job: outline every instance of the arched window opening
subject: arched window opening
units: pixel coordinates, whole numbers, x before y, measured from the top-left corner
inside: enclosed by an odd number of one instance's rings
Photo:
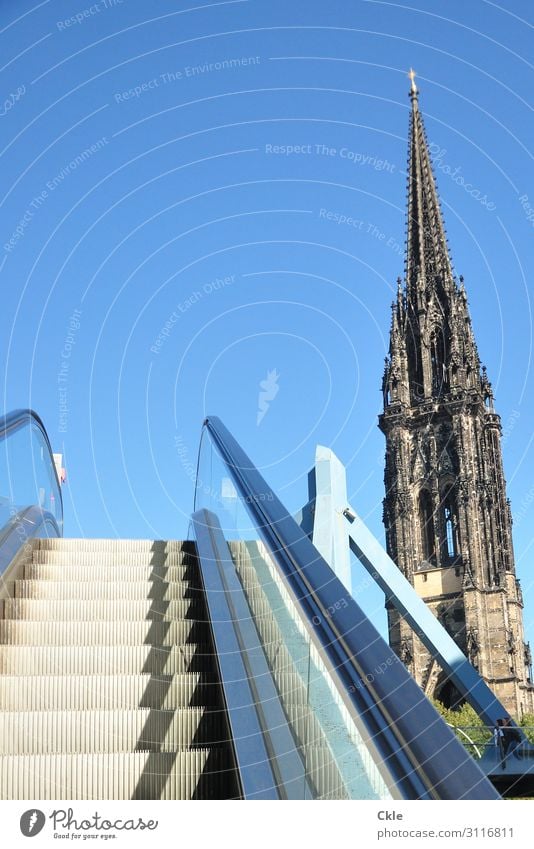
[[[452,511],[450,505],[445,505],[444,515],[445,521],[446,537],[447,553],[450,558],[454,558],[457,554],[456,547],[456,543],[454,525]]]
[[[420,513],[421,535],[421,543],[423,558],[433,565],[436,563],[435,540],[434,519],[430,493],[426,490],[422,490],[420,494]]]
[[[417,319],[410,314],[406,331],[406,343],[408,359],[408,373],[412,402],[417,404],[424,399],[424,389],[423,372],[420,349],[421,342],[417,328],[418,324]]]
[[[457,528],[457,520],[455,506],[455,502],[453,493],[450,488],[442,498],[440,507],[441,531],[440,529],[442,555],[445,563],[456,560],[459,553],[458,547]]]
[[[434,697],[446,708],[450,710],[457,710],[465,703],[465,699],[450,679],[446,678],[445,673],[441,673],[438,679],[434,693]]]
[[[445,351],[443,332],[436,331],[432,334],[431,341],[430,350],[432,377],[432,387],[434,392],[438,392],[442,390],[446,382]]]
[[[415,403],[422,401],[424,398],[424,389],[422,363],[418,349],[415,346],[411,360],[412,364],[411,373],[411,383],[412,397]]]

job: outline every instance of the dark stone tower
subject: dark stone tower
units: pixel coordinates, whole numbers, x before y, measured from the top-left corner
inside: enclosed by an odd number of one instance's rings
[[[454,277],[414,79],[412,74],[408,177],[407,251],[405,286],[399,278],[396,302],[392,305],[390,345],[383,381],[384,410],[378,421],[386,439],[384,519],[388,552],[513,716],[534,710],[529,647],[524,642],[521,590],[515,572],[510,513],[502,464],[500,418],[494,410],[492,390],[485,368],[481,366],[472,329],[463,281]],[[392,607],[388,612],[390,643],[424,691],[453,706],[458,694],[403,619]]]

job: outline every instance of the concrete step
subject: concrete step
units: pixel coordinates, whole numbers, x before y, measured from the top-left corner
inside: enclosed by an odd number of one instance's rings
[[[29,564],[24,567],[24,580],[44,580],[74,582],[80,581],[105,582],[135,582],[148,580],[153,581],[179,582],[198,583],[199,575],[198,567],[192,564],[188,565],[168,566],[154,566],[149,564],[138,566],[94,566],[90,568],[73,565],[45,564]]]
[[[126,581],[106,582],[83,580],[78,581],[40,580],[19,580],[14,583],[14,597],[22,599],[34,599],[73,600],[77,599],[92,600],[98,599],[105,600],[129,599],[138,601],[147,599],[170,600],[198,599],[203,601],[203,595],[200,590],[190,587],[187,582],[149,581]]]
[[[195,543],[189,540],[165,540],[131,539],[71,538],[45,538],[32,541],[35,550],[62,551],[73,551],[77,552],[84,551],[122,551],[145,552],[179,552],[181,551],[196,554]]]
[[[29,754],[165,751],[170,752],[189,747],[204,747],[224,742],[224,717],[219,711],[208,711],[203,708],[187,708],[175,710],[154,710],[141,708],[126,710],[31,711],[0,712],[0,755]]]
[[[137,645],[146,644],[159,646],[178,645],[208,642],[209,634],[207,623],[189,620],[160,621],[144,619],[137,621],[122,621],[119,628],[114,621],[77,621],[65,622],[41,621],[0,620],[0,644],[15,645],[69,645],[80,646],[103,645]]]
[[[213,669],[214,658],[208,646],[182,645],[155,646],[145,645],[85,645],[81,646],[67,645],[58,646],[42,645],[0,645],[0,675],[69,675],[128,674],[143,673],[168,675],[189,672],[196,672]]]
[[[235,786],[232,773],[228,767],[226,751],[215,748],[161,753],[138,752],[130,753],[7,755],[0,757],[0,783],[3,800],[54,800],[58,799],[81,800],[160,799],[162,800],[219,799],[230,798]]]
[[[84,551],[44,550],[38,549],[33,551],[32,561],[37,564],[75,565],[79,567],[108,566],[131,566],[162,565],[173,566],[186,565],[195,563],[194,555],[184,552],[177,552],[163,553],[159,552],[111,551]]]
[[[142,620],[170,621],[180,619],[191,619],[200,620],[206,617],[205,608],[194,599],[183,599],[170,601],[154,599],[137,600],[123,599],[100,599],[86,600],[82,598],[73,600],[39,599],[28,599],[12,598],[3,600],[3,620],[46,621],[66,622],[108,620],[115,622]]]
[[[218,706],[219,689],[212,676],[199,673],[189,673],[170,676],[162,675],[153,676],[141,673],[130,675],[67,675],[2,676],[0,690],[0,710],[13,711],[131,709],[143,707],[161,710],[171,710],[188,707]]]

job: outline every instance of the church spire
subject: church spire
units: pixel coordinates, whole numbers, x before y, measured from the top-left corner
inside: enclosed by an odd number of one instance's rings
[[[408,167],[408,205],[406,269],[408,298],[417,312],[424,310],[430,293],[434,290],[441,290],[442,296],[449,292],[452,286],[452,270],[447,248],[443,219],[438,198],[422,116],[420,112],[418,100],[419,92],[415,83],[415,72],[410,69],[411,88],[409,94],[412,105],[410,124],[410,133]]]
[[[453,274],[447,247],[444,225],[419,103],[419,92],[415,82],[415,71],[409,70],[411,107],[409,140],[406,269],[405,287],[399,286],[390,337],[389,357],[383,383],[385,408],[392,404],[416,404],[468,390],[481,389],[480,366],[476,345],[472,332],[465,290],[457,284]]]

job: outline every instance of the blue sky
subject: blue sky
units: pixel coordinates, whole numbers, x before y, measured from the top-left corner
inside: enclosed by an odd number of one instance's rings
[[[0,9],[2,49],[0,273],[3,293],[0,327],[4,410],[31,405],[42,415],[55,449],[65,454],[69,483],[64,487],[66,536],[172,537],[185,536],[194,493],[190,469],[195,462],[201,423],[206,414],[220,415],[292,510],[305,501],[305,477],[318,442],[332,447],[347,465],[351,502],[381,537],[384,439],[376,427],[394,281],[403,272],[409,69],[415,67],[456,272],[464,275],[480,353],[489,370],[504,428],[504,461],[513,513],[517,564],[527,602],[526,623],[534,640],[532,417],[534,409],[531,365],[534,191],[528,139],[532,137],[531,5],[526,0],[497,4],[483,0],[418,3],[251,0],[213,3],[59,0],[37,3],[4,0]],[[259,394],[269,372],[276,372],[277,393],[258,425]],[[381,617],[379,595],[369,600]]]

